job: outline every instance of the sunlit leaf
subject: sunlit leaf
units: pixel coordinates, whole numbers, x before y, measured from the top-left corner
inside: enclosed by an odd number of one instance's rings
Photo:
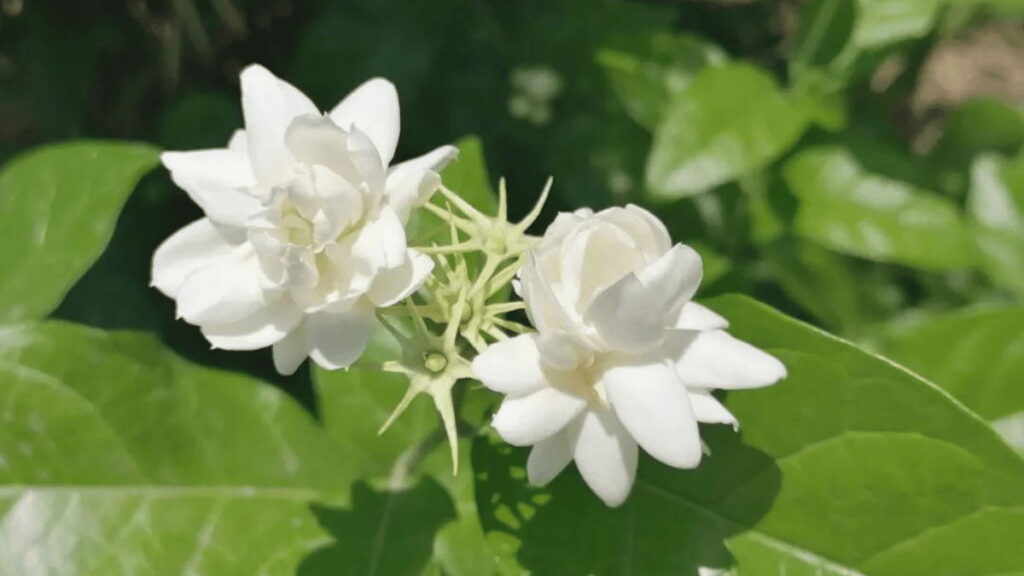
[[[157,150],[149,145],[130,143],[77,141],[35,149],[11,160],[0,172],[0,227],[4,232],[0,255],[0,322],[42,318],[56,308],[70,288],[100,255],[110,238],[122,206],[140,178],[158,162]]]
[[[152,337],[120,333],[112,334],[57,322],[35,326],[9,326],[0,330],[0,396],[5,407],[4,433],[0,435],[0,511],[0,573],[87,575],[189,574],[290,575],[304,555],[330,540],[308,507],[311,501],[339,496],[349,483],[326,434],[284,393],[248,378],[195,366],[166,353]]]
[[[676,97],[657,131],[647,166],[647,180],[653,196],[666,199],[698,194],[764,166],[778,157],[794,144],[806,127],[807,117],[780,90],[771,76],[749,64],[733,64],[726,66],[706,69],[697,75],[687,89]]]
[[[973,246],[963,219],[955,206],[947,200],[903,182],[869,172],[862,167],[851,151],[837,147],[819,147],[804,150],[787,163],[784,172],[786,182],[800,202],[795,222],[796,233],[834,250],[873,260],[900,263],[925,269],[961,268],[972,264],[974,259]]]

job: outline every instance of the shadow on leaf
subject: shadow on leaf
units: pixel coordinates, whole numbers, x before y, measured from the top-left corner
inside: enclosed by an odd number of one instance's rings
[[[742,443],[741,436],[724,426],[704,426],[701,433],[713,452],[694,472],[669,468],[644,455],[641,459],[637,480],[630,497],[621,508],[606,508],[584,484],[572,465],[546,488],[528,486],[524,467],[526,451],[506,445],[492,435],[481,435],[472,446],[478,505],[485,530],[509,533],[521,542],[517,560],[536,576],[607,576],[627,574],[697,576],[702,568],[726,570],[735,563],[724,542],[731,536],[755,525],[769,509],[780,487],[780,473],[773,460],[765,454]]]
[[[455,518],[455,511],[448,495],[438,483],[428,478],[403,491],[378,491],[361,482],[353,486],[350,508],[336,509],[315,506],[314,511],[321,525],[336,540],[333,544],[312,553],[299,565],[297,576],[349,575],[358,576],[408,576],[422,573],[432,555],[432,548],[436,533],[445,524]]]

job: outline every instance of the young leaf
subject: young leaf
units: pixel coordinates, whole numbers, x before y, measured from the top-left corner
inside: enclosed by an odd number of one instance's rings
[[[0,330],[0,390],[6,421],[0,440],[0,510],[0,573],[123,574],[250,574],[291,575],[303,555],[329,541],[307,505],[346,487],[348,482],[326,435],[301,408],[278,390],[237,375],[201,368],[167,354],[151,336],[108,333],[53,321],[35,326],[9,326]]]
[[[798,234],[837,251],[878,261],[899,263],[920,268],[937,270],[967,267],[974,262],[973,247],[964,222],[956,207],[947,200],[901,182],[867,172],[849,150],[836,147],[818,147],[802,151],[786,164],[784,172],[785,181],[800,201],[794,225]]]
[[[653,195],[658,198],[669,199],[698,194],[769,164],[792,146],[807,126],[807,116],[780,90],[771,76],[750,64],[732,64],[727,66],[706,69],[696,76],[690,86],[675,99],[657,131],[647,165],[647,181]]]
[[[518,560],[529,570],[561,574],[642,574],[650,576],[703,573],[754,576],[777,573],[846,576],[906,576],[910,574],[975,574],[1016,573],[1024,569],[1017,536],[1024,527],[1024,462],[981,420],[934,385],[889,362],[748,299],[732,296],[707,303],[732,321],[731,332],[759,347],[772,350],[787,366],[789,378],[767,389],[730,392],[725,403],[743,425],[739,434],[724,426],[702,426],[711,453],[696,471],[673,470],[646,458],[642,460],[633,494],[621,509],[608,509],[586,491],[576,472],[565,472],[546,489],[526,487],[520,477],[525,453],[481,439],[474,448],[478,498],[487,528],[501,530],[519,539]],[[988,557],[976,558],[979,545]]]
[[[35,149],[11,160],[0,172],[0,226],[4,231],[4,241],[0,251],[0,323],[42,318],[55,309],[69,289],[100,255],[110,238],[120,210],[140,178],[157,164],[158,151],[150,146],[136,143],[79,141],[53,145]]]

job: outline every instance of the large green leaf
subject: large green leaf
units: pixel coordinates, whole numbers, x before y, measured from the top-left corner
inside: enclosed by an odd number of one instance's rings
[[[575,471],[567,471],[546,489],[526,487],[521,469],[526,452],[483,439],[474,444],[477,495],[487,528],[509,533],[519,540],[519,561],[534,573],[569,576],[642,574],[646,576],[716,574],[762,576],[768,574],[896,576],[1014,574],[1024,571],[1024,555],[1017,542],[1024,525],[1024,463],[983,421],[932,384],[889,362],[750,300],[732,296],[712,300],[709,305],[732,320],[732,331],[739,337],[771,351],[785,362],[790,376],[774,387],[730,393],[725,402],[743,425],[738,434],[723,426],[703,426],[702,433],[712,453],[696,471],[673,470],[643,457],[633,495],[621,509],[607,509],[586,490]],[[980,546],[986,557],[976,557]]]
[[[932,318],[893,333],[886,340],[885,353],[941,386],[981,416],[995,423],[997,431],[1004,432],[1004,438],[1017,448],[1024,449],[1024,439],[1017,423],[1024,418],[1024,307],[957,312]]]
[[[837,147],[819,147],[804,150],[786,164],[784,174],[787,184],[800,201],[795,223],[797,233],[834,250],[874,260],[899,263],[926,269],[945,269],[966,267],[974,261],[973,247],[964,222],[956,207],[947,200],[903,182],[871,173],[864,169],[849,150]]]
[[[305,554],[329,541],[308,505],[345,488],[349,482],[327,436],[304,411],[280,391],[244,377],[197,367],[166,353],[152,337],[129,334],[113,334],[56,322],[34,326],[9,326],[0,330],[0,401],[6,407],[0,441],[0,574],[103,575],[257,574],[290,575]]]
[[[341,459],[346,462],[348,472],[374,488],[358,490],[352,512],[330,511],[324,514],[341,542],[348,529],[343,519],[363,525],[391,526],[401,524],[415,527],[412,533],[399,526],[396,531],[380,531],[368,544],[369,549],[404,549],[405,558],[398,564],[376,564],[375,571],[352,572],[366,575],[432,574],[435,569],[451,576],[521,575],[522,570],[513,559],[514,541],[502,534],[485,535],[478,520],[468,439],[460,442],[460,473],[453,478],[449,452],[436,410],[426,395],[418,397],[385,433],[377,432],[404,394],[409,383],[400,375],[366,370],[330,371],[315,369],[314,378],[324,423],[341,448]],[[477,387],[461,391],[460,426],[464,431],[483,424],[483,415],[496,397]],[[332,555],[342,563],[353,563],[345,545],[321,552],[311,563],[309,575],[318,574],[312,567],[332,565]],[[373,564],[356,554],[356,563]],[[357,541],[366,542],[365,533]],[[425,515],[423,508],[435,511]]]
[[[676,97],[656,133],[647,166],[647,181],[653,195],[660,198],[676,198],[700,193],[762,167],[779,157],[794,144],[807,126],[807,116],[778,87],[770,75],[749,64],[732,64],[727,66],[708,68],[698,74],[687,89]]]
[[[0,173],[0,226],[4,231],[4,240],[0,248],[0,320],[6,322],[44,317],[56,307],[70,288],[101,254],[112,234],[120,209],[140,178],[156,164],[158,157],[155,148],[144,144],[82,141],[48,146],[28,152],[10,161]]]
[[[971,228],[975,235],[979,249],[982,269],[995,283],[1018,294],[1024,295],[1024,154],[1009,162],[991,154],[977,158],[971,169],[971,184],[968,199],[968,208]]]

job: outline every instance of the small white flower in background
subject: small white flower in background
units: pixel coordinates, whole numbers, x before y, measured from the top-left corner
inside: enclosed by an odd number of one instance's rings
[[[430,258],[408,248],[404,226],[413,208],[425,202],[440,184],[439,170],[458,153],[453,146],[443,146],[417,158],[389,167],[398,142],[400,121],[398,96],[391,82],[376,78],[361,85],[325,115],[303,93],[256,64],[241,72],[241,85],[245,130],[239,130],[224,149],[164,153],[161,158],[175,182],[204,210],[206,216],[177,232],[159,247],[153,260],[153,285],[177,302],[177,315],[198,326],[214,347],[233,350],[250,350],[273,346],[274,365],[283,373],[293,373],[307,356],[328,369],[350,366],[362,353],[376,323],[374,310],[400,301],[419,287],[434,266]]]
[[[663,224],[647,211],[632,205],[595,213],[585,210],[559,215],[529,257],[520,274],[519,290],[537,332],[492,344],[472,362],[473,373],[489,388],[507,395],[492,422],[496,430],[510,444],[532,447],[527,466],[530,482],[547,484],[573,459],[585,481],[606,504],[617,507],[628,496],[635,477],[639,445],[653,457],[676,468],[695,468],[703,457],[698,422],[738,425],[733,415],[710,394],[712,390],[767,386],[786,376],[785,368],[777,359],[725,333],[726,320],[691,300],[702,278],[702,262],[697,252],[682,244],[673,245]]]
[[[509,114],[515,118],[525,120],[537,126],[541,126],[550,123],[552,116],[552,101],[561,93],[563,81],[557,72],[547,66],[523,67],[514,69],[510,76],[510,81],[513,91],[508,102]]]

